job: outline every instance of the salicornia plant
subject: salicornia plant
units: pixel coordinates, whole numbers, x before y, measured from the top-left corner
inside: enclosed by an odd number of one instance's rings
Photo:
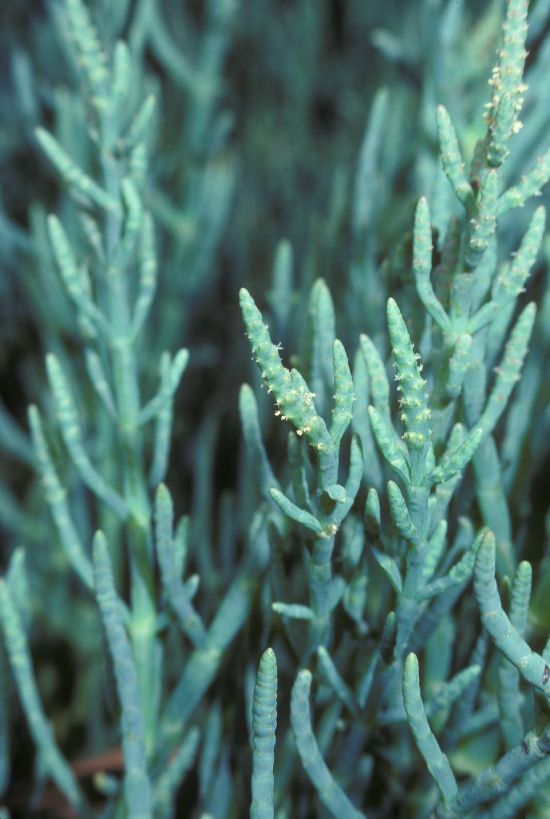
[[[400,31],[392,31],[392,7],[257,0],[214,0],[181,6],[157,0],[115,3],[58,0],[36,53],[13,53],[12,83],[20,99],[12,130],[28,139],[45,182],[24,220],[0,200],[0,267],[27,270],[21,308],[36,337],[17,385],[29,403],[27,427],[10,394],[0,406],[0,450],[15,472],[0,484],[1,523],[9,544],[0,590],[0,814],[15,817],[51,809],[55,815],[117,819],[297,819],[547,817],[550,794],[550,582],[548,497],[540,495],[547,459],[550,298],[542,266],[549,258],[544,206],[532,204],[550,178],[545,78],[550,67],[550,2],[534,1],[527,29],[528,0],[489,3],[417,0],[402,10]],[[358,102],[338,74],[333,97],[325,68],[354,31],[367,38],[375,78],[386,81],[374,94],[361,145]],[[57,48],[62,58],[43,88],[33,78],[33,63]],[[240,308],[253,361],[248,385],[235,295],[240,278]],[[270,106],[281,93],[280,121],[294,133],[284,152]],[[15,139],[0,140],[0,157],[14,156]],[[352,174],[348,162],[350,133],[359,159]],[[498,54],[486,86],[487,55]],[[310,176],[318,182],[315,194],[300,182]]]
[[[175,790],[197,751],[198,729],[186,726],[184,710],[196,706],[219,666],[219,655],[245,619],[255,578],[245,579],[265,559],[258,546],[208,628],[193,606],[197,582],[183,582],[187,528],[185,518],[174,534],[172,501],[163,481],[168,465],[174,396],[188,361],[188,350],[160,355],[158,391],[145,401],[141,360],[149,361],[142,337],[155,294],[158,268],[153,221],[145,205],[149,130],[155,106],[154,96],[136,100],[132,90],[134,53],[119,39],[110,55],[105,52],[85,6],[78,0],[67,0],[60,12],[74,63],[78,67],[87,114],[89,155],[79,163],[49,131],[38,127],[35,138],[44,155],[69,188],[81,230],[77,240],[71,241],[64,223],[53,213],[46,224],[53,258],[80,325],[84,346],[71,367],[65,354],[48,353],[46,363],[53,409],[68,462],[63,467],[66,482],[75,479],[89,490],[82,497],[84,520],[97,528],[92,548],[79,528],[78,513],[61,474],[39,408],[30,406],[29,421],[36,461],[57,535],[69,564],[81,582],[81,594],[95,596],[105,635],[105,648],[111,660],[119,703],[119,724],[125,771],[120,791],[111,802],[129,816],[142,817],[171,813]],[[80,814],[90,810],[82,790],[57,745],[39,698],[15,581],[9,575],[2,583],[2,620],[8,659],[17,680],[22,708],[40,755],[42,775],[52,780]],[[164,690],[165,666],[163,636],[175,627],[186,635],[194,651],[168,682],[169,690]],[[15,552],[10,565],[25,576],[20,554]],[[86,374],[81,387],[74,368]],[[128,603],[120,594],[127,583]],[[160,569],[160,583],[156,580],[156,560]],[[96,394],[90,405],[89,390]]]
[[[455,249],[435,283],[432,279],[435,249],[428,199],[419,199],[412,238],[412,268],[418,296],[431,322],[431,347],[424,358],[415,351],[407,325],[393,297],[387,302],[387,320],[398,402],[395,416],[387,370],[375,341],[363,334],[360,345],[367,377],[355,377],[363,390],[370,388],[370,407],[364,399],[352,408],[357,390],[342,344],[334,338],[330,299],[320,282],[312,291],[312,341],[302,365],[305,373],[323,385],[313,391],[298,369],[287,370],[249,293],[241,290],[241,304],[248,337],[264,383],[276,401],[276,415],[289,420],[314,452],[315,470],[307,449],[301,447],[292,458],[292,476],[287,493],[269,484],[270,474],[264,470],[265,489],[285,516],[301,526],[306,540],[307,606],[293,599],[272,603],[301,662],[309,664],[314,650],[319,677],[347,713],[350,742],[368,751],[382,725],[407,724],[439,792],[425,795],[439,816],[460,816],[492,806],[490,815],[508,815],[502,794],[522,787],[521,776],[545,756],[547,726],[539,721],[525,737],[518,676],[527,681],[544,708],[550,689],[550,666],[524,640],[514,621],[524,630],[531,583],[522,579],[530,564],[522,563],[515,574],[516,606],[507,617],[495,583],[495,551],[502,572],[515,572],[509,509],[502,484],[500,460],[493,433],[520,375],[535,321],[535,304],[526,304],[514,320],[518,298],[540,251],[544,233],[544,208],[537,209],[511,262],[498,259],[498,220],[507,210],[524,205],[548,178],[550,170],[545,155],[515,184],[509,185],[503,173],[523,105],[527,2],[508,2],[501,46],[490,83],[492,94],[486,113],[487,128],[466,166],[450,115],[442,105],[436,110],[442,167],[464,213],[447,224]],[[475,568],[475,592],[483,624],[508,663],[499,675],[498,707],[509,751],[498,762],[459,786],[448,757],[476,717],[476,698],[458,699],[479,683],[482,666],[474,662],[446,681],[449,668],[439,668],[436,693],[425,703],[421,694],[418,655],[433,653],[431,645],[444,625],[455,634],[461,618],[449,619]],[[292,692],[291,724],[303,765],[325,807],[333,816],[363,816],[328,771],[311,729],[308,704],[311,671],[300,671]],[[346,563],[367,565],[366,550],[386,576],[388,588],[376,609],[379,637],[366,627],[345,643],[339,638],[338,607],[362,623],[361,611],[349,606],[350,576],[346,576]],[[364,452],[355,436],[342,450],[342,438],[353,417],[357,432],[369,425],[388,470],[383,508],[376,488],[367,484],[363,533],[353,511],[363,472],[368,482],[373,443],[364,435]],[[475,496],[460,490],[461,475],[472,461]],[[450,532],[448,515],[451,502],[462,515],[460,528]],[[340,456],[350,459],[347,482],[340,484]],[[341,530],[341,570],[337,573],[333,554]],[[334,394],[330,425],[323,416],[329,392]],[[306,641],[299,642],[294,621],[305,621]],[[342,781],[356,790],[354,773],[346,770]],[[337,667],[340,652],[348,670],[349,683]],[[448,729],[460,712],[460,731]],[[474,536],[475,519],[486,526]],[[515,733],[506,727],[515,712]],[[434,733],[427,716],[438,717]],[[369,608],[368,586],[361,602]],[[392,758],[402,766],[407,756]]]

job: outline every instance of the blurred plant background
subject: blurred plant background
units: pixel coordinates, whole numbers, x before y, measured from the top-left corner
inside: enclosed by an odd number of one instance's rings
[[[139,354],[139,373],[146,392],[155,390],[160,353],[185,346],[190,352],[188,368],[174,402],[171,456],[166,477],[178,515],[190,515],[191,566],[202,575],[199,609],[210,620],[240,558],[260,495],[244,449],[238,412],[240,384],[260,381],[251,363],[238,306],[238,288],[245,284],[269,319],[272,337],[301,362],[308,357],[304,333],[310,288],[322,276],[335,302],[337,332],[352,358],[362,331],[386,346],[384,306],[389,294],[396,298],[414,339],[430,336],[424,313],[418,306],[411,269],[413,211],[420,194],[431,198],[435,236],[443,237],[448,219],[460,209],[440,167],[435,109],[444,101],[468,156],[483,133],[483,112],[506,5],[502,0],[196,0],[90,0],[87,4],[102,41],[110,51],[119,37],[129,44],[133,61],[132,100],[141,101],[152,93],[157,101],[145,138],[149,164],[141,196],[155,223],[158,259],[158,290]],[[95,766],[120,774],[114,698],[106,702],[98,692],[110,673],[100,661],[102,637],[95,603],[70,571],[36,476],[27,418],[29,403],[54,417],[44,363],[45,353],[54,351],[76,382],[83,381],[82,328],[57,272],[47,233],[47,215],[56,211],[74,245],[86,255],[75,206],[39,148],[35,128],[46,127],[72,157],[87,166],[95,162],[79,75],[71,56],[61,3],[23,0],[0,4],[0,560],[5,571],[17,547],[25,547],[25,617],[41,700],[67,758],[84,764],[83,780],[92,800],[102,801],[92,781]],[[520,408],[499,434],[504,442],[522,437],[521,458],[504,464],[516,547],[536,567],[544,564],[548,540],[545,524],[550,504],[548,382],[539,375],[547,367],[550,330],[550,300],[545,294],[548,243],[531,275],[528,297],[542,304]],[[178,816],[195,816],[195,805],[206,805],[205,781],[213,785],[208,811],[215,817],[246,815],[248,770],[238,770],[248,751],[245,695],[265,642],[265,624],[253,618],[244,625],[244,638],[231,646],[210,698],[211,733],[222,729],[227,741],[207,777],[200,765],[184,783]],[[532,0],[524,130],[516,137],[504,177],[511,183],[547,149],[550,130],[547,84],[550,68],[550,2]],[[68,809],[54,789],[35,791],[32,809],[28,798],[41,767],[12,689],[8,691],[11,747],[0,784],[12,816],[59,815]],[[52,423],[48,434],[54,460],[71,500],[82,541],[88,544],[105,517],[80,486]],[[275,474],[280,475],[286,458],[285,435],[264,395],[260,402],[263,435]],[[94,433],[87,442],[93,456],[100,458],[109,435],[96,418],[93,391],[82,385],[78,408]],[[530,214],[516,211],[502,220],[498,253],[503,259],[517,248]],[[549,572],[538,571],[532,618],[542,634],[550,628]],[[296,816],[313,816],[295,794]],[[374,794],[379,816],[384,816],[384,796]],[[11,689],[4,660],[1,687]],[[258,589],[257,611],[266,607]],[[287,710],[291,675],[282,708]]]

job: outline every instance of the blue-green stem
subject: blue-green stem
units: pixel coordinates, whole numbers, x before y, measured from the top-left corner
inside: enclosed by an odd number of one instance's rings
[[[451,311],[450,315],[453,332],[458,333],[465,331],[470,314],[474,277],[473,273],[469,272],[456,273],[453,280],[451,295]]]
[[[326,451],[320,449],[318,457],[318,481],[320,489],[325,489],[337,482],[338,472],[338,465],[339,461],[337,448],[335,446],[333,449]]]
[[[309,561],[309,577],[310,605],[315,614],[315,619],[311,622],[310,635],[310,652],[315,651],[319,646],[324,644],[330,620],[330,607],[329,588],[332,577],[332,569],[331,560],[335,541],[334,537],[316,539],[313,546],[313,551]]]
[[[413,630],[419,616],[420,606],[417,597],[425,581],[423,574],[424,562],[428,545],[427,533],[428,525],[428,509],[429,489],[425,486],[413,484],[407,488],[407,504],[411,520],[416,530],[416,542],[410,545],[407,557],[403,590],[399,598],[396,612],[398,625],[397,637],[395,651],[395,658],[400,663],[408,645]],[[415,478],[421,485],[420,470],[417,466]]]
[[[458,819],[480,805],[506,793],[510,787],[542,759],[546,758],[550,750],[550,739],[547,729],[540,734],[534,731],[528,733],[522,743],[513,748],[496,763],[482,771],[477,777],[461,788],[455,800],[449,808],[440,808],[436,815],[441,819]]]
[[[515,561],[512,546],[510,513],[507,500],[502,483],[501,468],[497,448],[491,434],[484,436],[474,455],[472,463],[476,480],[476,493],[484,524],[494,531],[497,539],[497,567],[499,572],[511,574],[515,571]],[[474,427],[478,422],[484,408],[486,392],[486,374],[483,356],[486,348],[486,332],[482,332],[474,346],[475,350],[470,368],[465,380],[466,391],[463,395],[463,404],[467,422],[470,427]]]
[[[336,537],[332,535],[327,537],[317,537],[313,543],[312,552],[309,561],[309,581],[310,605],[315,614],[315,618],[310,625],[308,656],[325,643],[330,621],[330,598],[329,593],[332,576],[332,556]],[[319,486],[321,491],[336,483],[338,472],[338,453],[336,449],[328,452],[319,452],[318,475]]]
[[[493,436],[489,435],[481,443],[473,458],[473,466],[476,479],[477,497],[484,523],[494,532],[497,540],[497,567],[499,573],[513,574],[516,563],[512,541],[512,527],[510,513],[502,482],[502,473],[497,449]]]
[[[392,703],[396,694],[396,687],[401,685],[402,671],[404,656],[410,646],[410,641],[421,612],[421,604],[418,600],[418,594],[425,583],[424,564],[428,546],[428,509],[429,487],[422,485],[424,466],[413,458],[415,480],[420,484],[407,486],[407,505],[411,520],[416,530],[415,544],[409,544],[403,588],[396,607],[397,631],[393,662],[378,677],[368,704],[368,719],[376,723],[379,710],[384,703]]]
[[[150,506],[147,494],[139,425],[140,397],[128,292],[125,271],[120,268],[117,257],[121,243],[122,220],[120,211],[107,216],[106,231],[106,279],[108,287],[108,311],[113,334],[110,347],[113,368],[120,443],[123,453],[123,465],[124,496],[130,511],[128,523],[128,541],[131,577],[131,602],[132,614],[129,626],[138,674],[141,706],[144,718],[147,752],[151,755],[154,745],[156,714],[155,679],[157,675],[155,641],[156,611],[153,574]],[[102,158],[104,185],[114,199],[121,202],[121,169],[118,163],[104,151]]]

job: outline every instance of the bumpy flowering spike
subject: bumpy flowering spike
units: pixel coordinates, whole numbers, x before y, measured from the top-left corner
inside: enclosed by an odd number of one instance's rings
[[[523,83],[523,74],[527,53],[525,49],[527,30],[527,16],[528,0],[508,0],[506,17],[503,27],[503,42],[498,54],[498,58],[490,83],[493,91],[486,117],[489,128],[489,142],[487,150],[487,161],[493,167],[499,167],[507,158],[509,154],[508,144],[511,137],[521,129],[519,117],[523,104],[526,87]]]
[[[470,219],[471,233],[465,255],[465,265],[467,269],[474,270],[482,259],[495,233],[496,227],[498,187],[498,175],[496,171],[492,170],[486,174],[480,190],[477,215]]]
[[[325,451],[332,450],[333,443],[324,421],[317,413],[313,398],[304,380],[297,371],[290,371],[283,366],[276,346],[271,341],[267,327],[263,322],[261,314],[247,290],[243,288],[240,292],[240,302],[248,336],[250,340],[254,357],[257,362],[269,391],[275,395],[280,415],[294,424],[299,435],[303,434],[315,449]]]
[[[253,768],[251,785],[252,799],[250,811],[250,819],[273,819],[274,815],[273,795],[274,781],[273,771],[274,760],[275,733],[277,722],[277,666],[275,654],[269,647],[261,657],[254,688],[252,722]]]
[[[430,411],[427,404],[426,383],[421,376],[421,370],[406,325],[395,301],[389,298],[387,310],[389,330],[395,367],[399,384],[398,388],[401,394],[402,419],[406,428],[403,438],[407,444],[409,450],[426,453],[431,438],[430,423]]]

